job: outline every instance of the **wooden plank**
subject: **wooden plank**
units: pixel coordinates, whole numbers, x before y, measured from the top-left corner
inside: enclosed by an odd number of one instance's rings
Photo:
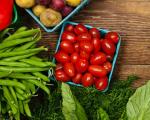
[[[140,79],[136,81],[133,85],[134,87],[138,87],[144,84],[149,80],[150,80],[150,65],[125,65],[121,64],[123,65],[117,65],[113,76],[114,76],[114,78],[118,79],[122,79],[122,80],[126,79],[129,75],[138,75],[136,76],[140,77]]]

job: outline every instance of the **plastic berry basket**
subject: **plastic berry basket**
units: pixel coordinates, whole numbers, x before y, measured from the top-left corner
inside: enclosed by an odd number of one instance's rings
[[[117,43],[115,55],[114,55],[112,63],[112,67],[111,71],[108,75],[108,85],[106,89],[101,92],[106,92],[109,88],[110,83],[112,78],[113,72],[115,68],[116,63],[119,51],[121,43],[121,38],[119,34],[119,42]],[[61,37],[65,27],[67,24],[77,25],[78,23],[71,22],[67,21],[69,22],[65,22],[62,27],[61,34],[60,32],[59,40],[58,40],[55,52],[57,52],[58,51],[61,40]],[[108,30],[99,28],[100,34],[101,32],[102,37],[107,33],[110,31]],[[52,80],[56,81],[55,76],[54,78],[53,73],[50,69],[49,71],[49,79]],[[80,87],[84,87],[80,84],[76,84],[72,82],[66,82],[70,85],[79,86]],[[92,26],[86,25],[84,25],[88,28],[92,28]],[[55,63],[55,58],[53,58],[53,62]]]
[[[80,5],[77,6],[69,15],[62,19],[62,21],[60,23],[53,27],[47,27],[42,24],[37,16],[35,16],[31,9],[25,9],[25,10],[38,24],[47,32],[53,32],[59,29],[63,23],[69,19],[75,14],[79,12],[80,10],[81,9],[90,2],[88,1],[90,0],[82,0],[82,3],[81,1]]]

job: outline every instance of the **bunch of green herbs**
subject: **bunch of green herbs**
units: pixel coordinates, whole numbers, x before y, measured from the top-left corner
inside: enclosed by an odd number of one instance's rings
[[[89,120],[97,120],[97,109],[102,108],[106,111],[110,119],[111,120],[126,120],[126,105],[130,96],[135,92],[135,89],[132,88],[131,85],[137,78],[136,76],[130,76],[126,79],[128,80],[117,80],[111,83],[110,89],[105,93],[100,92],[95,89],[91,88],[84,88],[80,87],[72,86],[71,87],[72,92],[78,100],[85,110],[86,113]],[[32,107],[33,114],[33,118],[30,120],[63,120],[65,119],[62,113],[62,101],[61,90],[59,86],[57,89],[56,88],[49,99],[47,99],[46,96],[39,97],[43,99],[37,102],[35,102],[34,99],[32,103],[33,109]]]

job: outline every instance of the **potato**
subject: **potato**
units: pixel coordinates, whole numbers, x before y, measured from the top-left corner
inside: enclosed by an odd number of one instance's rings
[[[35,0],[15,0],[17,5],[22,8],[30,8],[34,6],[35,4]]]
[[[62,16],[61,13],[58,12],[50,8],[46,9],[43,13],[41,13],[40,17],[40,21],[47,27],[52,27],[56,25],[62,20]]]
[[[81,0],[66,0],[67,4],[70,6],[74,7],[78,6],[81,2]]]
[[[42,5],[37,5],[32,8],[34,14],[39,17],[41,13],[45,11],[46,9],[46,7]]]

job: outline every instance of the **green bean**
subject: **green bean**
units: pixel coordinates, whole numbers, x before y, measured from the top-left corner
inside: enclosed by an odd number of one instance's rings
[[[27,58],[34,55],[38,53],[39,52],[36,52],[32,53],[25,55],[18,56],[6,58],[2,60],[6,61],[17,61],[18,60]]]
[[[14,34],[5,39],[4,38],[4,42],[8,41],[22,38],[32,36],[41,31],[39,30],[41,29],[32,29],[30,30],[25,31],[18,33]]]
[[[15,51],[6,53],[2,53],[0,54],[0,58],[13,56],[22,55],[23,55],[36,52],[45,51],[43,50],[47,51],[47,48],[39,47],[41,48],[27,49],[29,50],[19,51]]]
[[[27,28],[26,26],[23,26],[19,28],[14,34],[22,32],[28,29]]]
[[[10,41],[4,42],[0,44],[0,50],[5,48],[15,46],[23,43],[28,42],[33,40],[33,37],[27,37],[29,38],[17,39],[13,41]]]
[[[23,90],[16,87],[15,88],[16,92],[23,96],[25,94],[25,90],[24,92]]]
[[[26,87],[26,91],[24,91],[30,94],[31,94],[30,88],[26,81],[24,79],[22,82]]]
[[[3,108],[2,106],[2,114],[6,114],[7,110],[5,105]]]
[[[40,80],[40,78],[35,76],[33,76],[29,74],[15,73],[11,73],[13,74],[8,75],[8,78],[21,79],[35,79]]]
[[[30,82],[35,85],[39,87],[43,90],[49,95],[50,95],[50,92],[48,88],[43,84],[39,81],[37,80],[27,80]]]
[[[25,98],[21,95],[18,93],[16,93],[18,99],[22,101],[23,101],[27,98]]]
[[[16,72],[22,72],[23,73],[28,72],[32,72],[45,71],[49,69],[46,68],[37,68],[31,67],[25,68],[21,67],[19,68],[15,67],[17,68],[11,67],[6,67],[0,66],[0,71],[4,71],[5,72],[9,71]]]
[[[24,90],[26,90],[25,84],[24,86],[22,83],[10,80],[1,80],[0,78],[0,85],[5,86],[12,86],[20,88]]]
[[[31,59],[23,59],[19,61],[27,63],[31,65],[33,65],[39,67],[55,67],[56,65],[54,63],[50,62],[43,62]]]
[[[24,114],[24,110],[22,101],[19,100],[18,102],[19,106],[18,104],[19,107],[19,111],[23,114]]]
[[[4,86],[2,86],[3,88],[4,96],[6,99],[12,110],[13,114],[16,114],[17,113],[17,109],[15,105],[14,100],[12,98],[10,93],[9,92],[8,88]]]
[[[2,104],[0,100],[0,115],[2,111]]]
[[[10,86],[9,89],[12,96],[17,104],[18,104],[17,101],[17,97],[15,92],[13,88],[13,87]]]
[[[11,47],[9,48],[4,52],[10,52],[15,48]]]
[[[35,56],[31,56],[33,57],[30,57],[30,59],[38,61],[42,61],[42,59]]]
[[[48,78],[48,76],[46,76],[43,74],[39,72],[36,72],[32,74],[38,77],[47,82],[50,82]]]
[[[29,88],[33,95],[34,93],[35,95],[36,91],[35,85],[25,80],[23,80],[23,83]]]
[[[32,66],[23,62],[13,62],[9,61],[11,62],[4,61],[0,61],[0,65],[5,66],[10,66],[21,67],[19,66],[24,67],[29,67]]]
[[[0,33],[0,40],[2,40],[5,35],[11,30],[13,30],[13,28],[8,28],[4,30]]]
[[[0,78],[7,77],[10,73],[11,75],[11,71],[7,72],[0,72]]]
[[[30,109],[28,103],[24,102],[23,102],[25,113],[26,113],[28,117],[32,117]]]

